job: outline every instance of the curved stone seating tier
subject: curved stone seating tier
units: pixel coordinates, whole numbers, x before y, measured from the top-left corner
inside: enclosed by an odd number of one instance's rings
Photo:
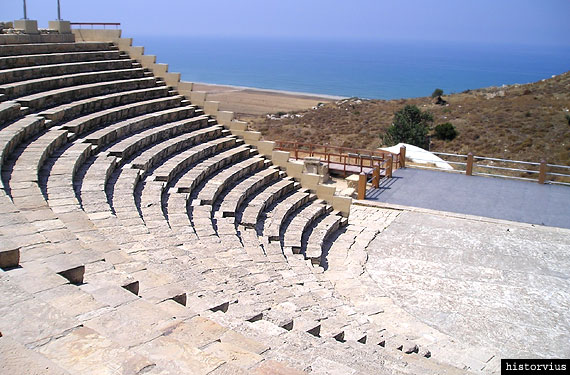
[[[8,56],[0,57],[0,69],[9,69],[41,65],[59,64],[63,63],[84,62],[103,60],[115,60],[123,57],[124,55],[119,50],[97,50],[99,51],[79,52],[57,53],[35,54],[31,54],[15,56]]]
[[[297,254],[301,252],[302,246],[302,240],[304,232],[321,216],[332,211],[332,207],[327,206],[325,202],[321,200],[317,200],[303,208],[293,217],[287,228],[283,241],[284,248],[291,248],[293,252]]]
[[[10,122],[15,120],[21,116],[21,106],[19,103],[12,101],[6,102],[0,102],[0,129]]]
[[[213,205],[219,195],[225,189],[231,184],[245,176],[254,173],[262,168],[266,167],[270,162],[262,158],[254,157],[235,164],[222,171],[212,178],[207,181],[205,185],[198,194],[197,199],[201,205]]]
[[[127,69],[137,65],[133,60],[125,59],[118,59],[114,60],[104,60],[88,62],[83,61],[74,63],[68,63],[45,65],[7,69],[0,70],[0,84],[4,84],[35,79],[39,78],[72,74],[79,73],[112,70]]]
[[[278,203],[272,210],[267,213],[267,218],[264,227],[263,234],[267,237],[269,241],[279,241],[281,237],[280,236],[281,228],[287,217],[300,207],[311,201],[316,199],[316,195],[304,191],[294,193]]]
[[[207,116],[200,116],[186,120],[182,120],[175,122],[171,122],[157,126],[135,133],[111,146],[105,152],[109,155],[120,157],[124,161],[143,148],[151,144],[163,141],[182,134],[187,134],[204,126],[209,122]],[[211,132],[221,134],[222,127],[217,127],[204,132],[197,132],[190,135],[190,142],[197,142],[205,137]]]
[[[115,79],[124,83],[115,87],[110,81],[54,83],[54,87],[26,83],[20,88],[25,96],[19,104],[5,104],[5,124],[1,129],[4,192],[0,189],[0,215],[5,225],[0,225],[0,256],[21,247],[20,267],[0,270],[0,284],[5,297],[0,299],[0,353],[4,353],[6,335],[18,341],[13,350],[33,356],[27,369],[48,363],[50,369],[41,373],[175,373],[232,374],[297,373],[283,363],[318,373],[334,367],[344,373],[441,374],[442,367],[419,357],[402,358],[402,352],[381,347],[388,334],[339,297],[331,282],[299,254],[284,253],[280,243],[258,235],[258,231],[236,227],[236,217],[278,233],[293,212],[298,210],[285,234],[284,245],[290,245],[289,231],[297,227],[295,242],[307,236],[307,251],[323,244],[341,221],[340,216],[317,214],[314,194],[294,191],[300,187],[239,141],[180,96],[171,96],[165,87],[156,88],[156,78]],[[108,42],[74,47],[72,43],[20,49],[18,53],[47,55],[39,64],[48,64],[47,54],[72,55],[89,48],[110,49]],[[31,109],[57,107],[44,111],[49,120],[36,116],[20,117],[27,99]],[[318,202],[324,212],[330,210]]]
[[[26,183],[33,183],[30,189],[40,189],[37,185],[38,175],[42,167],[44,162],[55,150],[68,141],[68,132],[64,130],[60,130],[52,128],[26,146],[22,153],[18,157],[16,161],[18,168],[14,167],[12,172],[4,182],[4,186],[10,189]],[[22,195],[22,200],[26,200],[26,194],[21,194],[21,192],[13,192],[19,196]],[[26,189],[17,189],[21,191]]]
[[[328,237],[342,225],[346,225],[347,221],[337,214],[326,215],[313,229],[309,236],[305,252],[305,258],[310,259],[313,264],[319,265],[321,262],[322,251],[325,240]]]
[[[238,210],[238,209],[247,198],[257,190],[270,183],[276,180],[280,177],[280,173],[278,169],[270,167],[269,168],[261,171],[247,178],[233,187],[231,191],[224,197],[219,210],[221,213],[222,217],[233,217]]]
[[[5,127],[0,133],[0,173],[5,161],[14,150],[17,147],[24,141],[29,139],[45,129],[45,118],[39,117],[33,115],[29,115]]]
[[[122,160],[121,163],[129,163],[121,169],[119,176],[113,186],[113,208],[119,217],[125,217],[129,219],[134,219],[132,214],[139,211],[136,202],[138,198],[137,187],[140,180],[143,176],[144,170],[136,169],[130,169],[127,167],[140,168],[144,166],[151,167],[154,161],[166,156],[177,151],[181,147],[187,147],[221,134],[222,128],[218,126],[213,126],[184,134],[176,138],[170,138],[170,134],[166,133],[165,142],[160,142],[144,151],[132,160]],[[184,120],[177,123],[178,131],[186,131],[194,129],[208,123],[207,118],[203,116],[200,118],[196,118],[197,121]],[[135,144],[131,138],[139,138],[138,147],[143,147],[139,134],[115,145],[111,147],[111,154],[113,149],[120,148],[121,143],[128,141],[128,145],[132,147]],[[150,129],[156,132],[153,135],[165,132],[165,129],[158,128]],[[176,130],[176,127],[170,125],[170,130]],[[192,126],[184,130],[184,125],[190,125]],[[161,198],[159,194],[157,202],[161,203]],[[167,225],[165,219],[163,225]],[[124,155],[124,151],[120,154]]]
[[[103,113],[103,116],[93,115],[71,121],[71,125],[80,129],[85,121],[89,122],[94,121],[93,125],[89,124],[90,128],[99,128],[86,135],[82,138],[84,142],[92,144],[98,148],[102,148],[118,139],[137,132],[157,125],[175,121],[196,115],[200,115],[201,111],[191,106],[176,106],[176,99],[174,102],[169,98],[163,98],[153,102],[160,109],[155,112],[149,113],[144,113],[144,105],[139,108],[143,114],[120,121],[114,123],[101,128],[100,129],[100,124],[105,118],[109,112]],[[123,109],[127,109],[131,106],[127,106]],[[111,115],[116,115],[112,111]],[[168,109],[161,109],[164,107]]]
[[[154,117],[158,117],[164,115],[161,113],[152,113],[167,110],[171,110],[166,113],[178,112],[178,107],[182,106],[183,97],[179,96],[172,96],[132,103],[125,105],[111,108],[91,114],[77,118],[62,124],[63,128],[77,135],[80,135],[85,132],[94,130],[99,127],[104,126],[101,137],[94,136],[87,139],[88,142],[99,145],[109,139],[114,137],[108,134],[116,134],[119,130],[130,133],[139,129],[145,124],[144,119],[148,123]],[[131,119],[139,116],[143,117],[138,122],[130,121],[123,123],[116,124],[112,127],[105,125],[127,119]],[[193,113],[195,107],[187,107],[185,110]],[[135,129],[135,124],[139,125],[138,129]]]
[[[139,90],[159,86],[155,77],[140,78],[111,81],[106,81],[68,87],[59,88],[17,98],[16,101],[21,104],[34,110],[40,110],[46,108],[60,105],[96,96],[107,95],[123,91]]]
[[[298,189],[301,185],[289,178],[277,181],[276,183],[269,186],[251,199],[245,208],[239,222],[243,226],[252,228],[255,227],[261,214],[266,208],[270,206],[281,197],[294,190]]]
[[[51,120],[54,124],[84,115],[118,106],[125,105],[131,103],[165,97],[169,95],[169,89],[164,87],[154,87],[116,93],[110,94],[104,96],[92,97],[51,108],[40,112],[39,115]]]
[[[91,72],[71,74],[52,77],[40,78],[12,83],[8,84],[0,85],[0,92],[10,99],[43,91],[84,84],[104,81],[119,80],[137,78],[141,78],[145,76],[144,70],[140,68],[128,68],[126,69],[113,70],[97,72]]]
[[[144,222],[151,229],[159,231],[165,234],[169,234],[170,226],[166,218],[163,208],[163,193],[166,185],[164,182],[156,181],[151,181],[145,180],[142,186],[142,190],[140,196],[140,208]]]
[[[204,181],[206,177],[227,166],[254,155],[254,151],[247,145],[241,145],[214,155],[198,163],[180,177],[175,186],[175,191],[179,193],[191,193],[195,187]]]
[[[82,52],[108,50],[118,50],[118,48],[111,43],[107,42],[78,42],[74,43],[48,43],[26,44],[10,44],[0,45],[0,56],[10,56],[21,55],[63,53],[68,52]]]
[[[159,162],[169,157],[174,154],[186,149],[197,144],[202,144],[223,135],[224,131],[223,127],[216,125],[196,130],[190,133],[177,136],[173,133],[169,139],[145,151],[134,159],[131,163],[132,167],[147,171]],[[197,127],[203,126],[208,124],[207,117],[202,116],[196,117],[194,122],[198,123],[202,122],[202,124],[198,124]],[[187,123],[191,120],[182,120]]]
[[[162,207],[166,205],[166,200],[163,200],[163,193],[171,179],[188,166],[211,155],[236,145],[236,139],[232,137],[223,137],[199,144],[188,149],[168,159],[158,166],[145,182],[142,189],[141,198],[141,208],[145,222],[151,222],[155,225],[163,228],[173,226],[179,231],[184,232],[191,223],[190,222],[186,212],[186,194],[172,194],[173,200],[170,202],[172,207],[179,205],[179,209],[177,214],[173,214],[169,217],[170,223],[166,220],[165,214]],[[191,228],[190,233],[194,234],[194,230]],[[137,163],[136,159],[133,163]]]
[[[212,210],[212,206],[208,205],[204,206],[192,205],[187,208],[187,212],[190,220],[194,228],[196,235],[201,239],[211,238],[215,238],[217,234],[212,220],[213,214]],[[239,241],[236,237],[234,241],[235,246],[239,246]],[[225,244],[230,244],[227,237],[225,240]]]
[[[218,138],[193,147],[167,160],[161,165],[154,170],[152,175],[155,181],[161,181],[170,182],[176,175],[196,162],[209,156],[234,147],[239,144],[243,143],[243,141],[239,142],[235,137],[229,136]]]

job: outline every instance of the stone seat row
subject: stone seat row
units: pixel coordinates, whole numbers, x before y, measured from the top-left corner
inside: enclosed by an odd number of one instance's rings
[[[176,373],[178,363],[166,363],[158,353],[182,347],[189,353],[198,353],[174,340],[179,326],[184,338],[193,331],[184,324],[203,322],[207,325],[216,325],[204,316],[246,329],[281,331],[278,335],[257,334],[272,343],[266,356],[254,357],[255,352],[240,346],[235,351],[217,336],[211,344],[196,349],[227,359],[226,372],[249,371],[264,359],[285,358],[280,352],[293,356],[302,369],[312,362],[302,358],[303,351],[287,349],[300,339],[310,340],[306,331],[315,334],[314,353],[331,337],[331,351],[347,353],[337,341],[363,341],[368,325],[353,314],[344,314],[342,301],[330,297],[331,289],[323,288],[302,259],[291,256],[270,264],[253,261],[241,248],[236,232],[203,237],[185,236],[183,241],[166,242],[169,233],[160,234],[164,227],[146,226],[151,220],[128,224],[129,216],[121,216],[117,194],[108,195],[109,181],[113,179],[114,191],[136,197],[136,186],[143,182],[143,198],[146,185],[161,184],[155,206],[162,209],[163,195],[205,197],[206,207],[189,206],[185,200],[183,210],[175,214],[207,219],[210,226],[215,225],[213,213],[226,201],[235,200],[226,190],[243,183],[243,194],[236,197],[243,202],[274,186],[274,196],[296,184],[289,181],[280,185],[271,178],[255,185],[254,176],[271,168],[255,159],[255,152],[223,134],[220,127],[204,139],[208,145],[201,150],[213,150],[193,159],[185,148],[199,155],[198,145],[188,143],[178,148],[167,138],[180,127],[181,135],[193,133],[183,116],[199,116],[197,109],[186,105],[182,100],[169,102],[169,97],[143,104],[136,102],[127,106],[110,107],[76,119],[74,114],[59,127],[38,127],[39,137],[23,145],[31,136],[12,143],[9,153],[15,158],[3,174],[17,209],[32,213],[41,208],[50,222],[36,219],[34,227],[50,226],[41,233],[56,231],[74,243],[84,244],[85,249],[68,255],[61,239],[53,244],[55,253],[50,258],[26,247],[23,268],[7,271],[13,275],[21,271],[29,276],[35,264],[32,255],[42,264],[77,266],[84,269],[70,268],[55,270],[72,279],[74,284],[82,284],[77,275],[85,276],[82,285],[72,286],[92,296],[100,295],[107,288],[132,294],[133,301],[85,316],[84,327],[66,327],[67,333],[46,346],[46,355],[73,370],[78,369],[62,360],[64,352],[88,337],[99,343],[107,342],[118,353],[137,342],[135,353],[148,356],[158,369],[164,368]],[[162,312],[158,307],[175,311],[183,322],[160,330]],[[213,301],[200,308],[201,320],[193,317],[188,307],[199,306],[205,293]],[[243,316],[240,309],[265,319],[251,321],[237,320],[231,316]],[[176,116],[180,124],[167,130],[170,125],[160,125]],[[231,367],[237,352],[243,354],[241,366]],[[55,182],[65,174],[65,191]],[[80,196],[70,196],[69,203],[57,200],[78,191]],[[233,152],[219,158],[226,152],[220,146],[234,146]],[[245,172],[235,166],[240,163],[253,166]],[[103,254],[92,249],[105,246],[111,247]],[[289,281],[281,281],[284,275],[294,269]],[[172,169],[158,170],[173,160]],[[321,312],[313,310],[315,304],[327,308]],[[208,330],[201,326],[195,330],[203,335]],[[206,121],[201,126],[215,127],[214,123]],[[140,216],[130,204],[132,216]],[[166,200],[170,221],[170,198]],[[150,181],[144,181],[144,175],[148,170]],[[164,284],[170,279],[180,285]],[[74,297],[79,298],[77,293],[66,291]],[[236,203],[238,214],[243,207]],[[186,367],[192,361],[185,358]],[[299,283],[301,275],[307,280]],[[353,349],[365,353],[364,348]],[[176,187],[167,191],[168,185]],[[61,302],[64,307],[69,300]]]
[[[0,57],[7,56],[29,55],[38,54],[49,54],[71,52],[82,52],[108,50],[119,50],[113,43],[103,42],[77,42],[75,43],[47,43],[25,44],[8,44],[0,45]]]
[[[124,54],[117,50],[95,50],[97,51],[79,52],[49,53],[39,54],[31,54],[11,56],[0,56],[0,69],[12,69],[44,65],[59,64],[82,62],[87,62],[103,60],[115,60],[121,58]]]
[[[155,77],[146,77],[142,78],[126,79],[118,80],[104,81],[60,88],[44,91],[34,94],[18,97],[15,101],[34,110],[40,110],[70,103],[75,101],[87,99],[94,97],[127,91],[144,89],[159,86]]]
[[[8,84],[20,81],[26,81],[46,77],[66,75],[77,73],[93,72],[100,71],[126,69],[138,65],[133,60],[127,59],[116,59],[112,60],[101,60],[89,62],[66,63],[34,66],[28,66],[19,68],[5,69],[0,69],[0,85]]]
[[[75,73],[49,77],[44,77],[0,85],[0,93],[4,94],[7,98],[13,99],[22,96],[60,88],[105,81],[131,79],[136,78],[140,78],[151,75],[139,67],[130,67],[126,68],[96,72]]]

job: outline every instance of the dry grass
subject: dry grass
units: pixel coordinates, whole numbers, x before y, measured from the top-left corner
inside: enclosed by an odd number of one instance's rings
[[[570,108],[570,72],[552,78],[531,84],[486,88],[445,96],[449,106],[433,105],[433,99],[427,97],[401,100],[351,100],[329,103],[315,110],[307,110],[296,112],[300,117],[285,118],[272,120],[264,116],[247,118],[253,128],[262,132],[265,139],[286,140],[362,148],[375,148],[381,146],[380,137],[391,123],[395,112],[407,104],[414,104],[434,114],[434,125],[450,121],[460,133],[453,141],[432,140],[431,150],[456,153],[472,152],[476,155],[520,160],[537,161],[544,158],[550,163],[570,165],[570,125],[566,117]]]

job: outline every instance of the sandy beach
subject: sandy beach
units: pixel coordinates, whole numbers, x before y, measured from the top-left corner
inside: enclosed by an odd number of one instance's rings
[[[220,101],[220,110],[234,111],[238,118],[244,119],[248,117],[258,116],[269,113],[275,113],[280,111],[287,112],[302,110],[316,106],[319,103],[326,103],[336,101],[344,97],[316,94],[263,89],[247,87],[233,86],[202,83],[194,83],[194,90],[207,92],[207,100]]]

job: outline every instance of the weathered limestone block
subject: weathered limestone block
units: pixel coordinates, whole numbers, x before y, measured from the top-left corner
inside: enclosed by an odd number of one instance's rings
[[[220,102],[218,101],[205,101],[203,105],[204,111],[207,114],[211,115],[215,115],[218,111]]]
[[[192,104],[200,106],[204,106],[206,99],[206,92],[200,91],[192,91],[190,94],[190,100]]]
[[[332,203],[334,195],[336,191],[336,186],[332,185],[318,184],[317,186],[316,193],[318,198],[326,200],[328,202]]]
[[[228,111],[218,111],[216,115],[216,118],[219,124],[225,125],[229,125],[231,123],[234,118],[234,112]]]
[[[257,141],[257,146],[259,153],[260,154],[267,157],[271,159],[272,158],[273,150],[275,146],[275,142],[271,141]]]
[[[343,196],[334,196],[332,199],[332,204],[334,209],[341,212],[344,217],[348,217],[348,216],[350,212],[350,207],[352,202],[352,198]]]
[[[21,19],[19,20],[15,20],[14,23],[14,29],[19,30],[26,34],[39,34],[37,23],[37,20]]]
[[[236,120],[232,120],[229,124],[228,126],[230,130],[234,130],[245,131],[248,129],[248,125],[247,122]]]
[[[121,38],[117,41],[117,45],[121,51],[128,51],[132,46],[132,38]]]
[[[316,192],[317,190],[318,185],[323,182],[323,176],[318,174],[310,173],[302,173],[300,180],[301,180],[301,186],[304,188],[310,189],[312,191]]]
[[[301,179],[303,169],[304,165],[302,162],[298,161],[293,161],[293,160],[287,162],[286,171],[288,175],[296,179]]]
[[[48,24],[48,28],[51,30],[55,30],[59,32],[61,34],[71,34],[71,30],[70,21],[56,20],[54,21],[49,21]]]
[[[154,55],[142,55],[139,60],[141,64],[144,68],[150,69],[155,65],[156,61],[156,56]]]
[[[20,254],[20,247],[18,246],[8,239],[2,238],[0,241],[0,268],[11,268],[19,266]]]

